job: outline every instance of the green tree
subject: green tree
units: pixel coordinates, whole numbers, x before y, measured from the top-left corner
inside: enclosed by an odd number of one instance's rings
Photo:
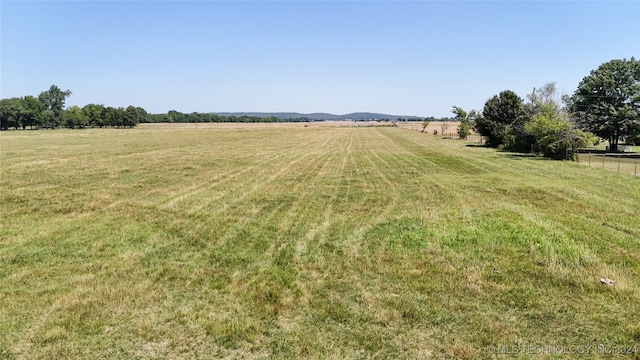
[[[138,122],[138,112],[137,110],[134,106],[130,105],[123,111],[122,116],[122,125],[126,127],[134,127]]]
[[[601,65],[582,80],[568,103],[572,118],[581,129],[587,130],[609,141],[610,149],[616,152],[621,138],[640,133],[640,62],[632,58],[628,60],[612,60]]]
[[[3,130],[8,130],[9,128],[13,128],[18,129],[22,124],[22,116],[24,112],[23,106],[22,102],[20,98],[11,98],[9,99],[2,99],[0,102],[0,128]]]
[[[513,91],[505,90],[489,99],[485,104],[482,112],[482,116],[478,116],[474,122],[473,126],[476,132],[485,137],[487,145],[492,147],[496,147],[504,143],[505,131],[516,127],[519,128],[523,126],[525,120],[524,115],[523,100],[517,95]]]
[[[526,125],[536,116],[540,115],[552,122],[544,122],[538,124],[555,124],[559,121],[562,122],[567,120],[566,113],[557,94],[555,82],[548,82],[538,89],[534,88],[533,92],[527,96],[528,102],[523,105],[524,114],[513,123],[506,126],[503,131],[503,144],[505,149],[513,151],[524,152],[532,151],[545,153],[538,147],[536,135],[527,130]],[[573,129],[573,125],[566,123],[569,128]],[[551,133],[559,135],[556,131]]]
[[[548,82],[538,89],[535,88],[531,94],[526,96],[529,101],[525,106],[525,110],[529,118],[542,112],[549,114],[561,114],[564,118],[566,112],[562,104],[560,97],[558,96],[555,82]]]
[[[23,129],[29,126],[33,129],[35,127],[36,129],[41,128],[43,124],[45,107],[39,100],[32,96],[29,95],[22,98],[22,109],[23,107],[22,123]]]
[[[105,115],[106,109],[104,105],[100,104],[86,104],[82,109],[85,115],[87,116],[89,125],[93,127],[96,126],[101,128],[107,125],[106,122]]]
[[[640,145],[640,132],[637,133],[627,137],[626,140],[628,144],[636,145]]]
[[[50,109],[45,109],[43,113],[43,123],[42,127],[44,128],[48,128],[53,129],[58,126],[59,126],[60,123],[59,123],[58,119],[55,118],[55,116],[54,112]]]
[[[38,100],[44,104],[46,110],[50,110],[49,120],[50,124],[49,125],[54,128],[60,125],[62,121],[62,115],[65,102],[67,97],[68,97],[73,93],[69,90],[62,91],[59,87],[55,85],[51,85],[50,89],[41,93],[38,97]]]
[[[168,115],[168,119],[167,122],[182,123],[186,122],[187,118],[186,114],[184,114],[175,110],[170,110],[167,115]]]
[[[136,123],[144,123],[148,122],[149,113],[144,109],[145,108],[139,107],[134,108],[136,109],[138,118]]]
[[[470,135],[472,126],[471,120],[472,122],[477,116],[476,110],[472,110],[468,113],[460,107],[453,106],[452,112],[455,116],[455,119],[460,122],[457,131],[458,134],[461,139],[466,139]]]
[[[528,133],[534,140],[534,151],[542,153],[544,156],[556,159],[568,159],[568,157],[573,157],[573,152],[575,149],[591,145],[594,139],[593,135],[574,128],[572,123],[562,119],[559,115],[546,112],[542,112],[533,116],[532,119],[525,124],[525,128]]]
[[[123,116],[124,109],[122,108],[107,107],[105,110],[105,123],[107,126],[118,127],[123,126]]]
[[[522,127],[516,128],[520,123],[519,121],[506,126],[503,135],[505,148],[521,151],[532,151],[556,159],[563,159],[572,157],[575,149],[589,145],[593,142],[594,136],[576,129],[573,123],[569,121],[566,111],[557,93],[555,83],[550,81],[540,88],[536,89],[527,97],[529,102],[524,105],[525,113],[523,118],[527,119]]]
[[[64,114],[63,117],[64,121],[64,125],[68,128],[74,129],[75,128],[85,128],[89,123],[89,118],[82,109],[74,105],[69,108]]]
[[[429,120],[425,118],[422,122],[422,132],[424,133],[427,127],[429,126],[430,122]]]

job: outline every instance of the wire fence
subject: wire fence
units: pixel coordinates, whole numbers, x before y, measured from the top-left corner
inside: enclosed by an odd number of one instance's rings
[[[466,136],[463,140],[476,143],[483,143],[484,141],[484,137],[478,134],[471,134]],[[446,133],[442,134],[443,139],[444,138],[451,139],[462,139],[458,133],[457,132],[455,133]]]
[[[458,140],[461,139],[469,142],[480,143],[480,144],[484,142],[484,137],[478,134],[473,133],[462,139],[457,132],[445,132],[443,133],[441,128],[434,128],[433,125],[426,128],[419,124],[401,124],[400,126],[405,129],[432,134],[436,136],[440,136],[447,139],[454,139]]]
[[[592,167],[596,167],[622,173],[630,174],[636,176],[640,176],[640,155],[636,154],[601,153],[581,152],[577,152],[574,157],[578,163]]]

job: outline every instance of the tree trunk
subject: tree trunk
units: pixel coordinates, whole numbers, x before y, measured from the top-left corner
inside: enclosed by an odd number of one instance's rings
[[[613,136],[613,140],[614,140],[612,144],[611,145],[611,149],[609,149],[613,152],[617,152],[618,150],[619,138],[619,134],[616,132]]]

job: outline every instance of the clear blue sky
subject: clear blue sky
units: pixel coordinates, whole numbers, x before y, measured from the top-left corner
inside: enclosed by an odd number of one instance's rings
[[[452,105],[481,110],[487,98],[509,88],[524,98],[533,88],[555,80],[560,91],[572,94],[583,77],[601,64],[612,59],[640,57],[640,1],[617,2],[537,2],[504,1],[500,2],[373,2],[309,2],[123,1],[17,2],[1,1],[1,98],[38,94],[53,84],[73,92],[66,105],[102,103],[108,106],[140,106],[155,114],[173,109],[183,112],[328,112],[338,114],[360,111],[389,113],[394,115],[449,116]]]

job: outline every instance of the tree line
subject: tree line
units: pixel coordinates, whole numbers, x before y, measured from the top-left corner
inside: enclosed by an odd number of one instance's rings
[[[265,117],[244,115],[239,116],[210,113],[183,113],[172,109],[165,114],[149,114],[145,109],[131,105],[125,108],[106,106],[102,104],[88,104],[81,108],[73,105],[65,110],[64,106],[67,98],[73,93],[69,90],[61,90],[57,85],[52,85],[49,90],[41,92],[38,97],[28,96],[0,100],[0,130],[17,129],[54,129],[62,127],[74,129],[88,128],[119,127],[133,127],[140,123],[265,123],[288,122],[307,122],[316,121],[303,116],[287,118],[272,116]],[[397,120],[385,119],[378,121],[421,121],[421,118],[398,118]],[[449,121],[448,117],[440,119],[433,117],[427,117],[426,121]]]
[[[153,123],[224,123],[228,122],[243,123],[264,123],[287,122],[307,122],[312,121],[305,117],[288,118],[284,119],[273,116],[266,117],[250,116],[244,115],[240,116],[228,115],[221,115],[213,113],[200,113],[196,112],[188,113],[183,113],[175,110],[171,110],[165,114],[148,114],[142,122]]]
[[[264,123],[287,122],[302,122],[323,121],[325,120],[313,120],[303,116],[286,118],[274,116],[263,117],[243,115],[239,116],[233,115],[225,115],[213,113],[200,113],[196,112],[188,113],[183,113],[175,110],[171,110],[165,114],[148,114],[142,122],[155,123],[221,123],[225,122],[248,123]],[[422,118],[412,117],[410,118],[384,119],[376,119],[376,121],[395,122],[421,121]],[[427,120],[434,121],[443,121],[450,120],[447,118],[440,119],[433,117],[428,117]],[[354,121],[362,121],[360,120],[351,120]]]
[[[17,129],[54,129],[62,127],[73,129],[91,127],[133,127],[140,122],[144,122],[148,114],[143,108],[130,105],[125,108],[121,107],[116,108],[99,104],[88,104],[81,108],[74,105],[65,110],[64,106],[67,98],[73,93],[69,90],[61,90],[57,85],[52,85],[49,90],[41,92],[38,97],[30,96],[18,97],[0,100],[0,130]]]
[[[526,102],[511,90],[505,90],[487,100],[482,111],[473,111],[467,112],[455,105],[452,110],[456,119],[461,122],[457,132],[462,138],[466,137],[472,128],[486,139],[487,146],[518,152],[535,152],[551,158],[562,159],[579,148],[594,145],[603,139],[608,140],[610,151],[616,151],[621,140],[631,144],[640,144],[640,61],[633,59],[613,60],[603,64],[583,79],[574,94],[559,96],[554,83],[548,83],[529,94]]]

